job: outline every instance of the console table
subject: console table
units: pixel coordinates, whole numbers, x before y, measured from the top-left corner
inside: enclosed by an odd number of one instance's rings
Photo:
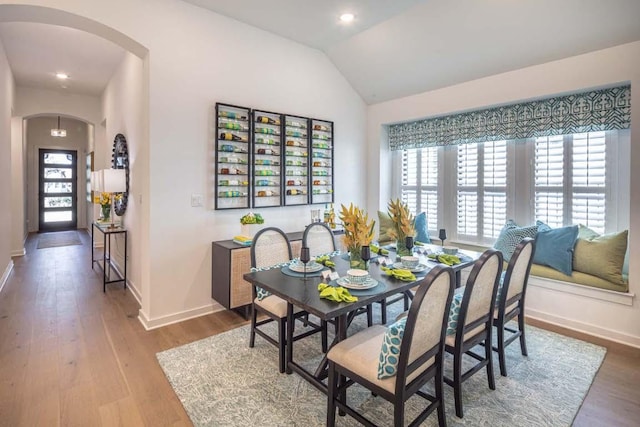
[[[120,226],[111,227],[109,223],[99,223],[92,223],[91,248],[92,270],[95,264],[102,270],[103,276],[103,292],[106,292],[106,284],[111,283],[120,282],[124,282],[124,289],[126,289],[127,269],[127,240],[128,234],[126,229]],[[124,234],[124,265],[122,274],[113,264],[111,258],[111,235]],[[103,247],[102,258],[94,258],[94,234],[96,229],[103,234]]]
[[[240,312],[245,318],[249,318],[252,293],[251,284],[243,279],[243,275],[251,270],[250,247],[239,245],[232,240],[212,241],[212,298],[221,304],[227,309],[231,309]],[[285,233],[291,242],[292,253],[295,258],[299,255],[302,244],[302,232]],[[340,238],[336,235],[336,247],[341,248]],[[343,234],[344,230],[334,230],[334,235]]]

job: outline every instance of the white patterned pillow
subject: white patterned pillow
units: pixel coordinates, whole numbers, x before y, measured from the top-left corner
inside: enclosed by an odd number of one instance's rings
[[[535,225],[520,227],[511,219],[507,221],[495,243],[494,248],[502,253],[504,261],[508,262],[513,254],[517,246],[524,238],[528,237],[535,238],[538,231],[538,227],[545,224],[537,220]]]
[[[382,379],[392,377],[397,374],[397,367],[399,359],[400,348],[406,324],[407,317],[403,317],[403,318],[390,325],[384,335],[379,359],[378,374],[378,379]]]

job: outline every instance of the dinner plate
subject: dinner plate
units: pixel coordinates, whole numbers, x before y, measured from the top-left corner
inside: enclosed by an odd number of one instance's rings
[[[304,273],[305,271],[304,264],[300,263],[298,263],[294,261],[289,264],[289,269],[290,269],[295,272]],[[316,272],[321,270],[325,267],[322,264],[318,263],[315,263],[311,264],[307,264],[306,271],[307,273],[312,272]]]
[[[362,283],[351,283],[347,277],[337,278],[337,284],[346,288],[354,290],[360,290],[369,289],[374,287],[378,285],[378,281],[370,277]]]
[[[419,273],[424,271],[429,268],[428,266],[424,264],[420,264],[414,268],[413,269],[409,269],[403,266],[402,262],[396,262],[391,266],[395,269],[403,269],[411,271],[413,273]]]

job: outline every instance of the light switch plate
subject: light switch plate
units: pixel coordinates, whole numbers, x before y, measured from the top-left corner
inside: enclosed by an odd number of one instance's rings
[[[192,194],[191,197],[191,206],[194,207],[202,207],[203,205],[203,196],[200,194]]]

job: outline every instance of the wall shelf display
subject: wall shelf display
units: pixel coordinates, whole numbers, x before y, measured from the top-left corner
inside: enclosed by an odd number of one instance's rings
[[[269,207],[282,205],[282,184],[281,180],[282,162],[282,122],[281,115],[277,113],[256,110],[252,111],[253,123],[252,143],[253,149],[253,193],[252,207]]]
[[[311,192],[311,203],[334,203],[334,197],[333,148],[333,122],[312,119],[310,132],[311,150],[310,170],[311,170],[310,184]]]
[[[285,115],[284,131],[285,135],[284,160],[284,165],[285,177],[284,181],[285,197],[285,205],[301,205],[309,203],[309,119],[290,115]]]
[[[215,209],[237,209],[250,207],[250,181],[251,155],[250,144],[251,124],[249,120],[250,114],[250,108],[218,103],[215,108],[216,112],[215,176]]]

